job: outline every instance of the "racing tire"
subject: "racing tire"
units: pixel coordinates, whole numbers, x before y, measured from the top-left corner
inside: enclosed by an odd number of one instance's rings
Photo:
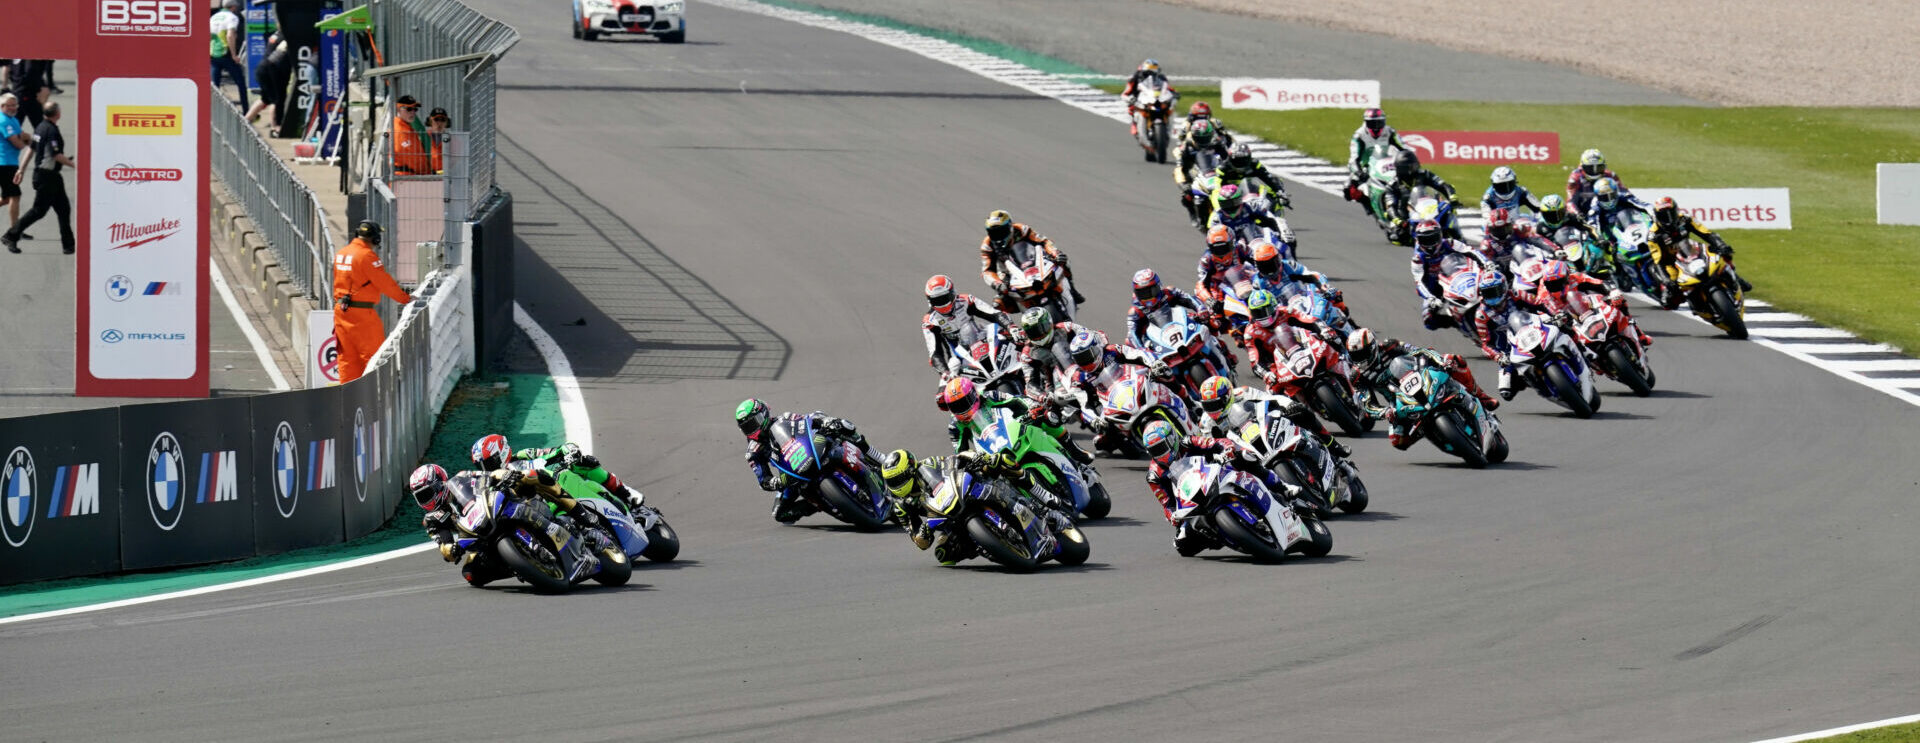
[[[1611,345],[1606,352],[1608,362],[1613,368],[1617,379],[1639,397],[1649,397],[1652,392],[1652,385],[1641,373],[1631,354],[1624,348],[1619,345]]]
[[[1088,490],[1089,501],[1079,514],[1086,520],[1096,520],[1104,518],[1110,514],[1112,504],[1110,496],[1103,483],[1094,483]]]
[[[572,585],[561,576],[544,569],[522,551],[522,547],[509,534],[495,542],[496,552],[500,559],[517,578],[531,586],[535,592],[546,594],[558,594],[568,592]],[[535,537],[547,549],[552,549],[544,543],[544,537]]]
[[[593,30],[583,29],[579,37],[582,41],[592,42],[597,41],[600,35],[598,31]]]
[[[858,500],[844,490],[838,481],[826,476],[819,482],[818,491],[823,499],[832,503],[840,519],[862,531],[878,531],[887,525],[888,516],[876,516],[860,505]]]
[[[1084,534],[1076,527],[1068,527],[1055,535],[1060,549],[1053,559],[1059,564],[1065,566],[1076,566],[1085,563],[1090,555],[1090,546]]]
[[[1302,520],[1310,538],[1296,549],[1299,553],[1307,557],[1323,557],[1330,553],[1333,545],[1331,533],[1323,520],[1317,516],[1303,516]]]
[[[1456,412],[1449,411],[1433,419],[1430,424],[1435,436],[1443,451],[1458,457],[1465,461],[1472,469],[1484,469],[1488,463],[1488,456],[1478,448],[1466,434]]]
[[[1328,502],[1326,494],[1304,480],[1291,464],[1275,467],[1272,471],[1277,478],[1283,482],[1299,488],[1303,491],[1304,500],[1312,505],[1314,513],[1321,515],[1331,515],[1332,507]],[[1275,495],[1282,498],[1284,493]]]
[[[1369,504],[1369,493],[1364,483],[1356,472],[1349,471],[1345,475],[1348,490],[1347,495],[1337,506],[1340,510],[1348,514],[1356,514],[1364,512]]]
[[[1211,516],[1216,528],[1230,545],[1247,553],[1257,563],[1278,563],[1285,560],[1285,549],[1277,544],[1278,535],[1263,537],[1252,528],[1239,519],[1230,508],[1222,508],[1213,512]]]
[[[1320,414],[1349,437],[1357,437],[1363,434],[1365,430],[1348,402],[1331,382],[1323,382],[1315,386],[1314,395],[1321,408]]]
[[[997,529],[982,515],[976,515],[969,518],[966,524],[968,534],[983,555],[993,562],[1016,572],[1028,572],[1034,570],[1039,561],[1026,550],[1025,545],[1013,545],[1008,543]]]
[[[1487,454],[1487,460],[1491,463],[1500,463],[1506,461],[1510,452],[1510,447],[1504,433],[1496,432],[1494,443]]]
[[[1548,380],[1555,390],[1559,401],[1568,407],[1577,418],[1585,419],[1590,418],[1595,414],[1595,407],[1589,399],[1580,395],[1578,383],[1558,366],[1548,364],[1545,370]]]
[[[599,556],[601,570],[591,578],[603,586],[618,587],[628,583],[632,575],[632,564],[625,554],[618,549],[611,547],[603,550]]]
[[[1710,292],[1708,298],[1713,310],[1720,320],[1719,326],[1733,339],[1742,340],[1749,338],[1749,332],[1739,306],[1727,292],[1716,288]]]
[[[647,530],[648,546],[642,550],[641,556],[653,562],[672,562],[680,552],[680,543],[675,530],[663,519],[651,529]]]
[[[1167,162],[1169,143],[1169,126],[1167,121],[1163,121],[1154,125],[1153,141],[1154,147],[1154,161],[1163,164]]]

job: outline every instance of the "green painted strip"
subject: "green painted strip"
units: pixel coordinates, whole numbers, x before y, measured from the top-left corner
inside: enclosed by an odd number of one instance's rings
[[[407,501],[388,524],[374,533],[347,543],[211,565],[134,574],[67,579],[0,588],[0,617],[42,612],[208,586],[304,569],[370,555],[424,542],[420,526],[421,510]],[[556,391],[549,376],[541,374],[517,374],[485,379],[470,378],[459,384],[441,415],[424,461],[438,462],[452,471],[466,467],[472,441],[489,433],[504,433],[517,448],[557,445],[565,436]],[[449,581],[458,579],[449,567]]]
[[[1111,75],[1077,65],[1073,63],[1002,43],[965,35],[957,32],[906,23],[889,17],[827,8],[790,0],[756,0],[764,4],[805,11],[840,19],[904,31],[957,44],[977,52],[1028,66],[1041,71],[1063,76],[1112,79]]]

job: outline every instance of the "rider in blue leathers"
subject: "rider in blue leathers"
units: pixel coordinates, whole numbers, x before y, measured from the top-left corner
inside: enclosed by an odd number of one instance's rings
[[[879,461],[864,437],[859,433],[851,422],[816,411],[809,414],[787,413],[774,417],[763,401],[749,398],[738,405],[735,413],[736,423],[748,440],[748,447],[745,457],[761,489],[777,495],[772,511],[774,518],[781,523],[790,524],[818,510],[811,503],[792,491],[796,484],[768,462],[775,452],[769,429],[777,420],[788,421],[790,430],[799,430],[805,421],[810,419],[816,431],[854,444],[875,469],[879,469]]]

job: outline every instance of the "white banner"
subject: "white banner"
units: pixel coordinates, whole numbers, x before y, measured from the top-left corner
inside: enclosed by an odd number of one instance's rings
[[[1224,78],[1220,84],[1220,97],[1223,108],[1274,110],[1293,110],[1317,108],[1344,108],[1359,109],[1379,107],[1381,99],[1379,80],[1335,80]]]
[[[1878,163],[1877,168],[1877,220],[1878,224],[1901,225],[1920,225],[1920,163]]]
[[[202,264],[196,257],[201,231],[208,220],[198,207],[199,165],[196,138],[204,123],[197,120],[200,90],[193,80],[152,78],[99,78],[92,83],[89,149],[82,163],[90,163],[91,241],[80,248],[89,251],[89,274],[81,290],[94,292],[86,321],[90,373],[98,379],[189,379],[198,372],[196,325]]]
[[[306,378],[308,388],[318,388],[339,384],[338,360],[339,348],[334,329],[332,309],[309,310],[307,322]]]
[[[1788,230],[1792,228],[1789,192],[1787,188],[1670,189],[1662,188],[1631,188],[1631,194],[1650,205],[1661,197],[1672,197],[1680,209],[1710,229],[1765,229]]]

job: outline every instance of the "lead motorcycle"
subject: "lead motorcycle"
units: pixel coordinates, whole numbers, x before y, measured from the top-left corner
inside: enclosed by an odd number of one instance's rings
[[[1071,285],[1062,267],[1057,264],[1041,249],[1029,242],[1016,242],[1010,249],[1008,257],[1002,261],[1002,272],[1007,278],[1007,290],[1000,295],[1001,310],[1013,314],[1037,307],[1046,309],[1054,322],[1075,320],[1077,306],[1069,299]]]
[[[625,550],[600,519],[588,516],[594,523],[584,523],[567,514],[554,514],[546,499],[519,495],[509,487],[492,487],[486,472],[462,472],[447,481],[449,496],[457,511],[455,546],[479,559],[495,559],[518,579],[541,593],[554,594],[569,591],[573,585],[588,579],[610,586],[625,585],[633,570]]]
[[[1070,566],[1085,563],[1090,553],[1090,544],[1068,515],[1050,509],[1036,508],[1014,480],[986,473],[984,468],[963,466],[951,456],[939,468],[939,481],[922,500],[927,514],[926,526],[932,532],[943,535],[948,557],[955,563],[979,555],[1019,573],[1029,571],[1048,561]]]
[[[1462,459],[1471,467],[1478,469],[1507,460],[1509,446],[1497,418],[1445,370],[1424,357],[1404,357],[1389,367],[1394,379],[1394,417],[1406,423],[1408,435],[1426,438],[1442,451]]]
[[[1289,552],[1318,558],[1331,552],[1332,534],[1310,507],[1287,496],[1276,497],[1259,478],[1201,457],[1187,457],[1174,461],[1169,468],[1173,498],[1172,520],[1192,533],[1205,537],[1212,547],[1230,549],[1246,554],[1259,562],[1281,562]]]
[[[789,486],[795,494],[837,519],[864,531],[878,530],[888,523],[893,513],[891,495],[882,478],[880,465],[863,457],[858,447],[816,429],[811,417],[804,417],[796,431],[788,420],[777,420],[769,430],[775,455],[769,458],[770,464],[794,483]]]
[[[1143,148],[1147,162],[1167,162],[1171,134],[1169,125],[1173,106],[1179,97],[1168,85],[1156,78],[1148,77],[1138,85],[1130,102],[1132,121],[1134,125],[1136,142]]]
[[[1330,515],[1333,507],[1350,514],[1363,512],[1369,504],[1369,492],[1352,462],[1334,456],[1313,436],[1308,435],[1286,417],[1283,409],[1273,400],[1261,400],[1254,403],[1248,420],[1238,428],[1227,433],[1229,439],[1274,474],[1278,480],[1302,489],[1303,494],[1321,516]]]

